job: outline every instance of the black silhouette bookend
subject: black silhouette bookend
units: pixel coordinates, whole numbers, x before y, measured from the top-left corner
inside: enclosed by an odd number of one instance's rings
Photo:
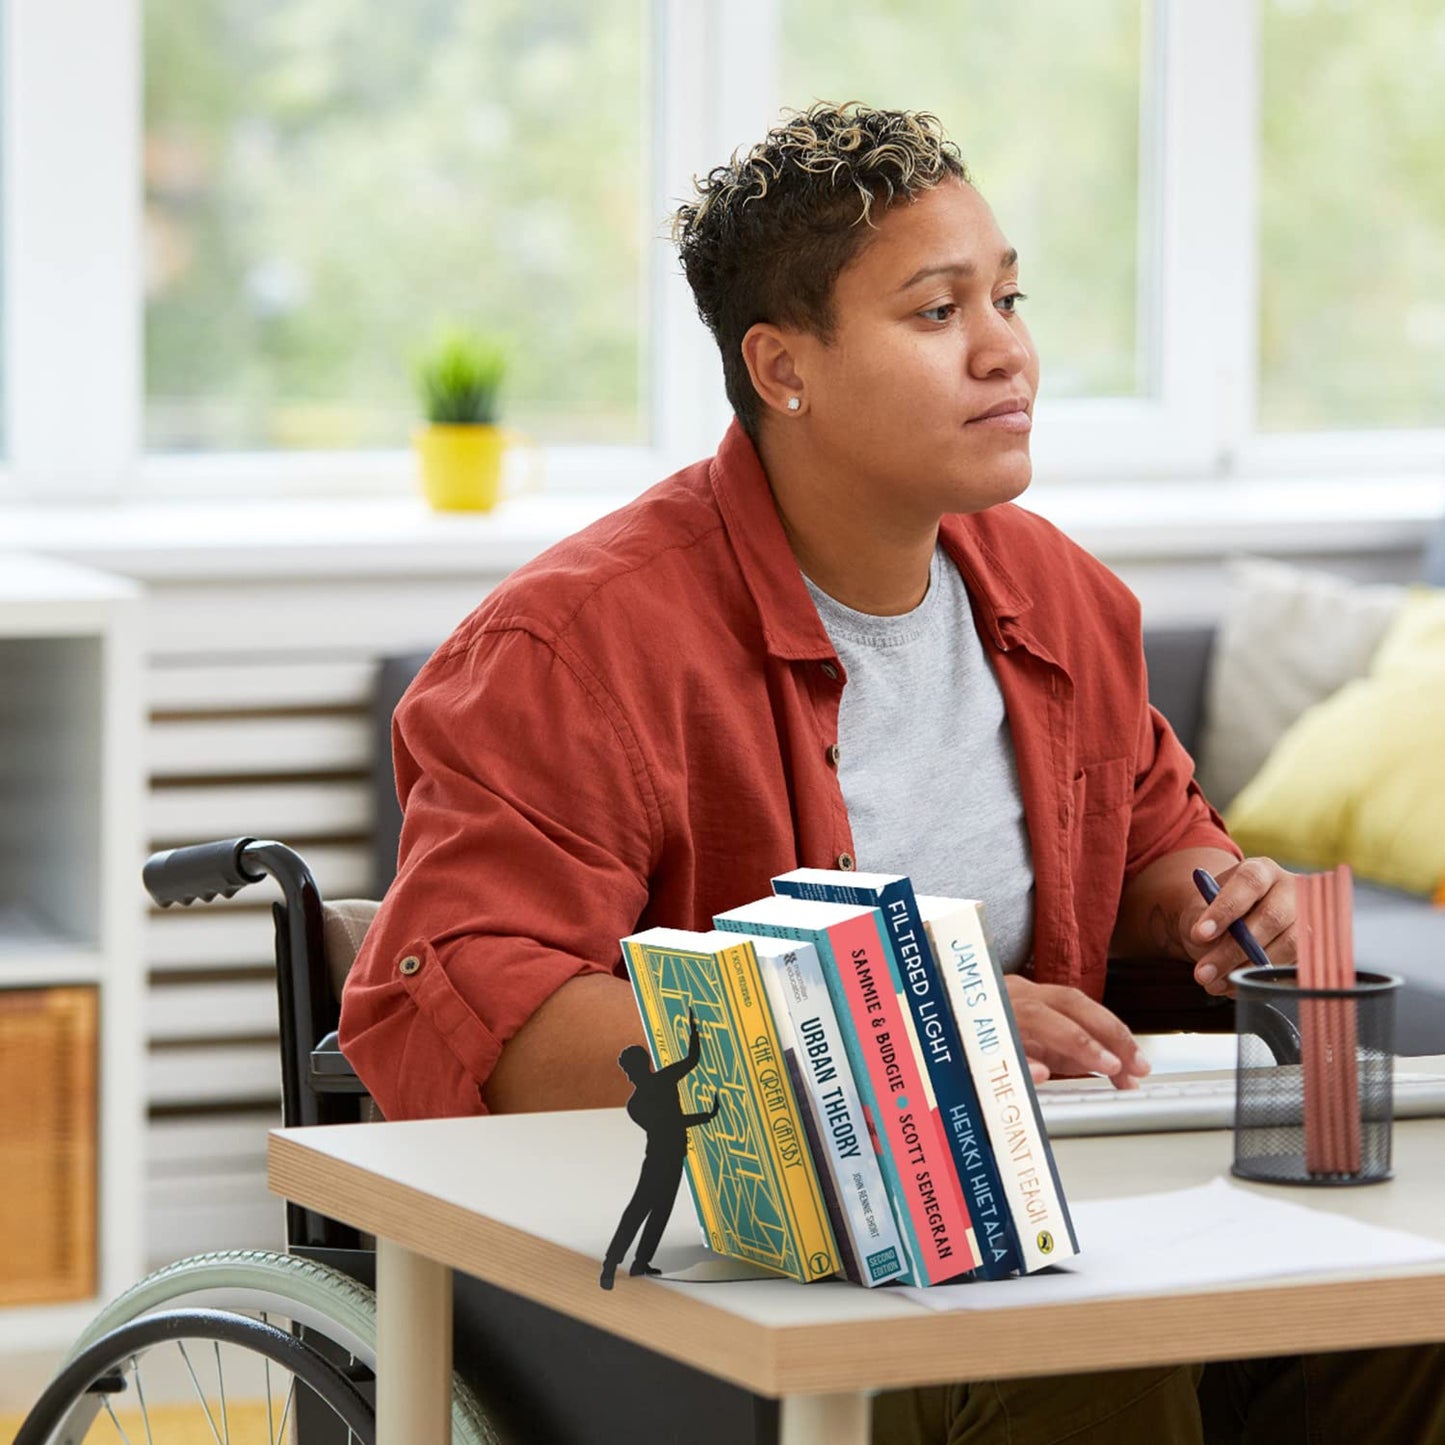
[[[659,1275],[651,1260],[670,1216],[682,1178],[686,1158],[688,1130],[708,1123],[718,1113],[719,1101],[716,1096],[707,1112],[683,1114],[678,1095],[678,1084],[700,1061],[700,1039],[696,1017],[689,1009],[689,1046],[686,1055],[677,1062],[654,1071],[647,1048],[636,1044],[623,1050],[617,1061],[634,1087],[626,1107],[629,1115],[646,1133],[645,1153],[638,1183],[623,1213],[604,1260],[599,1283],[603,1289],[612,1289],[617,1268],[640,1229],[636,1252],[629,1272],[631,1276]]]

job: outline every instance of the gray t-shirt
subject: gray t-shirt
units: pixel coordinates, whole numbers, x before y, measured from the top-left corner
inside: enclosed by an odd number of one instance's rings
[[[840,782],[852,829],[858,869],[909,874],[918,893],[981,899],[998,961],[1006,972],[1021,972],[1032,953],[1034,877],[1014,751],[1003,698],[973,622],[970,600],[962,576],[940,547],[932,558],[928,591],[919,607],[902,616],[873,616],[843,606],[804,577],[826,631],[848,674],[839,714]]]

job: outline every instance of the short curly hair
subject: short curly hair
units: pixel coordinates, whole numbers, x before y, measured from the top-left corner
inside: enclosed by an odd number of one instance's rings
[[[683,204],[673,216],[673,236],[700,315],[720,347],[728,400],[747,433],[756,441],[762,408],[741,352],[742,339],[760,321],[803,330],[829,341],[834,331],[833,288],[839,274],[867,243],[873,209],[912,199],[951,177],[973,184],[961,156],[932,113],[875,109],[856,103],[816,103],[805,111],[788,111],[761,142],[695,181],[696,200]]]

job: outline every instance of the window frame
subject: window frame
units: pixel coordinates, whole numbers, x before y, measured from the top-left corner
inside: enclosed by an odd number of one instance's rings
[[[0,482],[5,494],[45,501],[121,495],[138,471],[143,395],[140,111],[141,61],[140,0],[6,0],[4,14],[0,173],[3,220],[3,345],[5,466]],[[55,384],[70,375],[73,387]]]
[[[42,502],[156,496],[401,494],[411,487],[412,464],[407,451],[144,454],[142,0],[3,0],[3,233],[4,466],[0,468],[0,496]],[[1152,384],[1145,397],[1048,401],[1045,357],[1041,423],[1032,438],[1036,477],[1045,483],[1438,470],[1445,461],[1445,429],[1260,435],[1255,432],[1259,31],[1257,0],[1142,0],[1146,20],[1140,128],[1140,346]],[[767,127],[778,109],[779,0],[639,0],[651,30],[649,180],[646,192],[649,442],[637,447],[545,447],[544,471],[551,490],[632,492],[713,449],[729,419],[715,347],[699,320],[661,223],[695,175]],[[55,382],[77,370],[76,355],[85,363],[73,390]],[[65,413],[71,395],[85,409],[79,418]]]

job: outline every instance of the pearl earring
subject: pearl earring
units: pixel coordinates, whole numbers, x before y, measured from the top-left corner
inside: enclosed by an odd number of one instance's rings
[[[788,397],[787,405],[788,411],[797,412],[801,406],[801,401],[799,397],[795,396]]]

